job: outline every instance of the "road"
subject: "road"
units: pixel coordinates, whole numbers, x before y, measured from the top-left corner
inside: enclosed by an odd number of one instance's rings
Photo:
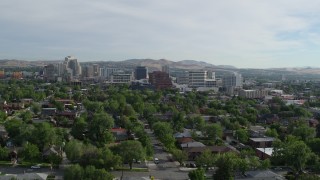
[[[39,173],[52,174],[56,175],[56,178],[59,179],[63,179],[63,170],[59,169],[55,169],[45,168],[35,169],[20,167],[12,167],[8,166],[10,167],[0,167],[0,171],[1,173],[10,174],[16,174],[33,173]]]
[[[123,172],[123,180],[144,180],[151,179],[148,177],[152,176],[156,179],[167,180],[184,180],[188,179],[188,173],[179,170],[179,164],[176,162],[171,162],[170,159],[171,159],[169,153],[165,152],[160,144],[160,143],[156,138],[150,129],[145,129],[146,133],[150,136],[151,142],[154,148],[154,157],[158,158],[160,163],[156,164],[152,161],[147,161],[146,164],[149,170],[149,172],[129,172],[127,171]],[[116,171],[117,172],[111,172],[119,179],[121,179],[122,172]]]

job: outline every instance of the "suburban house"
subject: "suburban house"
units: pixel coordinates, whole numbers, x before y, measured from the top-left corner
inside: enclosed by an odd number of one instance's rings
[[[125,141],[129,139],[128,133],[126,129],[122,128],[113,128],[112,127],[111,132],[113,135],[115,139],[115,142]]]
[[[233,151],[232,149],[226,146],[205,146],[201,147],[191,147],[183,149],[188,155],[188,160],[195,160],[196,158],[197,157],[201,155],[204,151],[208,150],[213,153],[216,154],[220,153],[224,153]]]
[[[249,133],[251,138],[252,137],[263,137],[265,135],[266,129],[264,127],[260,126],[250,126]]]
[[[250,143],[251,147],[256,148],[261,148],[272,147],[272,144],[275,139],[276,138],[269,137],[265,137],[263,138],[250,138],[249,141],[249,145]]]
[[[201,147],[205,147],[205,145],[203,143],[195,141],[191,142],[189,142],[181,144],[180,146],[182,149],[186,148]]]
[[[271,157],[273,153],[273,148],[256,148],[256,155],[262,160],[263,160],[267,159]]]

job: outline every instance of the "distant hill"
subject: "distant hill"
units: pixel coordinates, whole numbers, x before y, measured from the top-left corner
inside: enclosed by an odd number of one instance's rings
[[[29,67],[44,66],[48,64],[55,63],[59,62],[55,60],[53,61],[42,61],[44,60],[38,61],[34,61],[18,60],[13,59],[7,60],[9,59],[2,59],[4,60],[0,60],[0,67]]]
[[[320,74],[320,68],[316,67],[296,67],[292,68],[271,68],[270,70],[280,71],[284,71],[293,72],[300,74]]]
[[[155,60],[153,59],[127,59],[129,60],[119,61],[109,61],[81,62],[81,64],[88,64],[97,63],[101,65],[106,65],[112,67],[116,66],[123,67],[127,67],[144,66],[148,67],[152,70],[161,70],[162,66],[169,65],[171,69],[172,68],[183,69],[212,69],[216,68],[227,69],[237,69],[233,66],[223,65],[218,65],[218,66],[208,63],[201,61],[191,60],[187,60],[177,61],[177,62],[164,59]],[[0,60],[0,67],[27,67],[44,66],[48,64],[61,62],[61,60],[51,60],[45,61],[47,60],[30,61],[22,60],[18,60],[12,59],[14,60],[2,59],[4,60]]]
[[[236,69],[236,68],[232,66],[224,65],[218,66],[207,63],[202,61],[190,60],[186,60],[178,61],[176,62],[164,59],[157,60],[151,59],[130,59],[128,60],[118,62],[121,63],[126,63],[130,64],[134,66],[145,66],[147,67],[156,69],[161,70],[162,66],[168,65],[171,67],[169,68],[186,69],[204,69],[221,68]]]

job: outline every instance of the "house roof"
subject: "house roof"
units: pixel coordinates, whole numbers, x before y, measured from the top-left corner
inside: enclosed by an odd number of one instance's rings
[[[278,180],[282,180],[286,179],[281,176],[269,170],[259,170],[257,171],[248,171],[246,172],[247,178],[245,178],[243,179],[262,180],[260,179],[267,180],[274,180],[274,179]]]
[[[204,144],[200,142],[195,141],[193,142],[189,142],[181,144],[181,147],[184,148],[199,147],[205,147],[205,145]]]
[[[221,153],[226,152],[233,151],[232,149],[226,146],[206,146],[202,147],[195,147],[187,148],[184,150],[188,153],[201,153],[205,151],[206,150],[210,150],[212,152],[217,153]]]
[[[175,133],[174,136],[175,138],[179,138],[190,137],[191,138],[192,137],[191,132],[191,130],[189,129],[184,129],[184,131],[182,132]]]
[[[177,141],[179,144],[185,144],[183,143],[193,142],[194,140],[190,137],[184,137],[182,138],[178,138]]]
[[[271,137],[266,137],[262,138],[250,138],[251,141],[258,142],[271,142],[275,140],[275,138]]]
[[[127,130],[123,128],[113,128],[112,127],[111,132],[116,133],[127,133]]]
[[[273,154],[273,148],[257,148],[255,149],[266,154],[270,156]]]

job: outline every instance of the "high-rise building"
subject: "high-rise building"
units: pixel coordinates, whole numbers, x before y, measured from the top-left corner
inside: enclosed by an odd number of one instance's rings
[[[241,88],[242,86],[242,78],[241,74],[235,72],[233,73],[232,74],[223,76],[222,83],[223,83],[223,87],[229,88],[230,87],[237,88]]]
[[[54,65],[52,64],[50,64],[46,66],[45,65],[43,74],[44,76],[44,80],[47,81],[52,82],[50,81],[55,81],[56,79],[55,75],[56,77],[55,69],[56,69]]]
[[[195,88],[200,87],[205,87],[205,81],[207,78],[207,71],[200,70],[198,71],[189,71],[189,87]]]
[[[162,72],[165,72],[170,75],[170,70],[169,65],[165,65],[163,66],[162,67]]]
[[[188,85],[189,83],[189,72],[185,71],[181,72],[176,72],[175,75],[176,79],[176,83],[181,85],[183,84]]]
[[[65,70],[64,75],[67,72],[67,73],[71,73],[71,78],[75,77],[79,77],[81,74],[81,67],[76,58],[72,56],[69,56],[65,57],[65,60],[63,64],[64,66],[64,72]]]
[[[92,65],[93,67],[93,76],[96,77],[100,76],[100,68],[99,64],[94,64]]]
[[[137,68],[136,66],[135,73],[136,80],[147,79],[148,71],[147,67],[143,66],[138,66]]]
[[[89,65],[87,65],[83,67],[82,70],[82,77],[86,78],[90,78],[93,77],[93,66]]]
[[[168,73],[160,71],[155,71],[151,73],[149,73],[149,80],[150,84],[151,84],[157,89],[162,89],[171,88],[172,86],[172,82],[170,78]]]

